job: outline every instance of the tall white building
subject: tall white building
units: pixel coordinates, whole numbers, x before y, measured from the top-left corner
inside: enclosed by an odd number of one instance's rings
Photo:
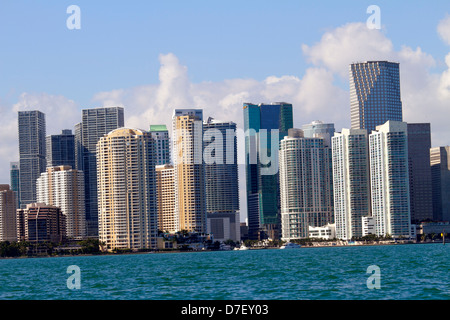
[[[334,215],[336,227],[336,238],[344,240],[349,240],[353,237],[360,237],[363,235],[362,224],[362,217],[369,216],[371,211],[370,190],[369,156],[368,145],[368,135],[366,129],[343,129],[341,133],[336,133],[332,139],[333,188],[334,194]]]
[[[309,227],[321,227],[333,222],[333,210],[332,177],[330,158],[331,148],[325,147],[323,138],[305,138],[301,129],[290,129],[288,135],[281,141],[279,153],[280,186],[281,202],[282,240],[305,238],[309,237]]]
[[[388,121],[384,124],[379,126],[369,136],[370,169],[371,183],[372,215],[374,219],[375,229],[376,236],[384,236],[388,234],[395,238],[401,237],[410,238],[411,234],[410,221],[410,197],[409,184],[407,123],[396,121]]]
[[[179,231],[179,219],[175,209],[175,182],[174,167],[169,164],[156,166],[157,195],[158,213],[158,226],[159,230],[172,233]]]
[[[155,160],[154,142],[150,133],[136,129],[120,128],[112,131],[100,139],[97,145],[98,210],[99,214],[99,240],[106,243],[107,250],[130,248],[134,250],[152,248],[157,248],[157,235],[158,231],[156,189]]]
[[[65,216],[67,237],[78,240],[85,238],[87,234],[85,207],[84,175],[82,171],[72,169],[72,166],[56,166],[54,167],[48,167],[46,171],[41,174],[36,183],[37,187],[37,199],[38,203],[44,203],[47,205],[59,207]]]

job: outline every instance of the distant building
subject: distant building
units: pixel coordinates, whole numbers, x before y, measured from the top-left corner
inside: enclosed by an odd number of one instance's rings
[[[335,225],[333,224],[328,224],[326,225],[321,227],[317,227],[309,226],[309,238],[323,239],[328,240],[334,239],[336,238]]]
[[[334,216],[336,227],[336,235],[338,239],[345,240],[350,240],[354,237],[359,237],[363,236],[362,217],[369,216],[371,212],[370,182],[369,165],[369,154],[368,135],[366,129],[342,129],[342,133],[336,133],[332,139],[333,186],[334,196]]]
[[[179,231],[179,221],[178,216],[175,210],[175,176],[174,174],[175,170],[173,166],[174,165],[167,164],[163,165],[156,165],[156,172],[157,202],[158,210],[158,229],[165,232],[175,233],[175,232]]]
[[[432,187],[432,181],[430,159],[431,137],[430,123],[408,123],[408,146],[409,168],[410,192],[410,197],[411,219],[412,223],[419,223],[426,220],[433,220],[433,214]]]
[[[20,208],[20,190],[19,175],[20,177],[19,168],[19,162],[11,162],[10,165],[10,189],[15,192],[16,204],[17,209]]]
[[[157,206],[154,142],[149,132],[128,128],[120,128],[110,132],[100,139],[97,145],[97,165],[99,216],[99,240],[105,243],[107,250],[122,249],[128,248],[133,250],[157,248],[158,225]]]
[[[399,63],[384,61],[368,61],[364,62],[350,64],[350,93],[351,115],[351,129],[366,129],[369,135],[379,125],[381,125],[388,121],[403,121],[402,112],[402,104],[400,90],[400,76]]]
[[[37,243],[46,241],[59,243],[65,241],[66,237],[65,222],[65,217],[61,212],[60,208],[53,206],[40,203],[35,203],[31,204],[28,204],[25,209],[21,209],[17,210],[17,235],[19,240]]]
[[[156,165],[161,165],[170,164],[171,162],[170,147],[170,143],[169,132],[166,125],[150,125],[150,129],[151,135],[155,142],[156,161]]]
[[[71,130],[62,130],[62,133],[58,135],[51,135],[46,137],[46,153],[47,167],[64,166],[70,166],[74,169],[76,167],[75,156],[75,136],[73,135]]]
[[[0,241],[17,241],[16,224],[16,212],[17,208],[16,193],[10,189],[9,185],[0,185]]]
[[[302,125],[302,129],[304,133],[304,137],[307,138],[319,138],[319,137],[324,139],[324,145],[327,147],[331,147],[331,139],[334,135],[335,131],[335,128],[333,123],[325,123],[322,121],[314,121],[309,124]]]
[[[394,238],[404,237],[409,238],[411,230],[410,207],[409,170],[407,125],[405,122],[389,121],[383,125],[377,126],[377,130],[372,132],[369,136],[369,144],[371,185],[372,215],[375,221],[375,234],[378,236],[385,236],[389,234]]]
[[[362,222],[362,235],[363,237],[368,235],[371,234],[375,234],[375,225],[374,218],[370,216],[366,216],[361,218]]]
[[[18,118],[19,146],[19,165],[20,201],[21,207],[24,207],[28,204],[36,202],[36,181],[40,174],[45,171],[46,165],[46,142],[45,138],[46,134],[46,127],[45,114],[39,111],[18,111]]]
[[[65,216],[66,226],[66,234],[68,238],[79,240],[83,239],[87,237],[84,192],[84,175],[82,171],[76,170],[69,166],[58,166],[54,167],[48,167],[46,171],[41,174],[37,181],[37,196],[38,202],[59,207]]]
[[[281,203],[281,214],[282,240],[300,239],[309,237],[309,227],[320,227],[333,222],[333,200],[331,158],[331,148],[324,146],[324,138],[305,138],[301,129],[290,129],[288,135],[281,141],[279,153],[279,167]]]
[[[450,221],[450,146],[430,148],[430,160],[432,175],[432,188],[433,210],[433,220],[438,221]]]

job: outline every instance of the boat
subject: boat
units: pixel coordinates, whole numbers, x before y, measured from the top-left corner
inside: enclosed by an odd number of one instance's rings
[[[301,247],[301,245],[294,243],[289,242],[280,247],[280,249],[296,249]]]
[[[242,245],[239,249],[240,251],[245,250],[249,250],[249,248],[244,245]]]

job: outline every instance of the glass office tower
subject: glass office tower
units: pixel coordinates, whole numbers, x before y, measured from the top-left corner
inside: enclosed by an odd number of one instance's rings
[[[288,134],[288,130],[293,127],[293,117],[292,104],[282,102],[269,104],[260,104],[244,103],[245,155],[246,178],[248,221],[248,225],[249,239],[280,238],[280,200],[279,185],[278,158],[279,142]],[[272,150],[273,142],[276,142],[276,149]],[[276,138],[278,134],[278,140],[272,142],[272,137]],[[272,159],[267,162],[267,158]]]
[[[361,63],[355,63],[350,65],[350,92],[351,114],[351,129],[366,129],[369,135],[377,126],[384,124],[387,120],[396,121],[402,121],[402,104],[400,92],[400,80],[399,63],[384,61],[369,61]]]

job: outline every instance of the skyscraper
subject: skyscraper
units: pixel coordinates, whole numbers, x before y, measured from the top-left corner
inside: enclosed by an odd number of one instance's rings
[[[363,217],[371,216],[370,180],[369,167],[368,135],[366,129],[342,129],[342,133],[336,133],[332,139],[333,188],[334,194],[334,216],[336,228],[336,238],[344,240],[350,240],[354,237],[363,237]]]
[[[156,173],[157,200],[158,210],[158,227],[161,231],[173,233],[179,231],[179,218],[175,210],[175,177],[173,165],[167,164],[163,165],[158,165],[155,167]]]
[[[5,241],[17,241],[16,220],[16,212],[17,206],[16,197],[16,193],[10,189],[9,185],[0,185],[0,242]]]
[[[45,114],[39,111],[18,111],[19,154],[20,159],[19,164],[20,203],[22,207],[28,204],[36,202],[36,181],[41,172],[45,171],[46,165],[46,144],[45,140],[46,132]]]
[[[389,121],[380,126],[377,126],[376,130],[369,135],[369,145],[371,188],[372,214],[375,225],[375,234],[379,236],[384,236],[388,234],[395,238],[403,237],[409,238],[411,234],[410,221],[410,203],[409,174],[407,125],[405,122]]]
[[[433,220],[440,221],[450,221],[450,146],[444,147],[436,147],[430,149],[430,161],[432,173],[432,188],[433,210]]]
[[[402,121],[402,104],[400,90],[400,78],[399,63],[384,61],[369,61],[360,63],[354,63],[350,65],[350,92],[351,114],[351,129],[366,129],[369,135],[379,125],[384,124],[387,120],[396,121]]]
[[[46,171],[41,174],[37,181],[37,199],[38,203],[44,203],[48,205],[52,205],[60,208],[65,217],[66,227],[66,236],[72,239],[79,240],[86,238],[86,222],[84,194],[84,177],[83,172],[72,168],[71,166],[56,166],[54,167],[48,167]]]
[[[331,149],[325,146],[325,138],[305,138],[301,129],[290,129],[288,135],[281,141],[279,153],[281,200],[281,213],[282,239],[287,240],[305,238],[309,237],[309,227],[321,227],[333,222],[333,206],[332,183],[330,157]]]
[[[324,145],[327,147],[331,147],[331,140],[335,132],[334,124],[332,123],[325,123],[322,121],[317,120],[310,123],[311,124],[306,124],[302,126],[302,129],[304,133],[304,137],[309,138],[318,137],[322,137],[324,140]]]
[[[149,132],[128,128],[120,128],[112,131],[100,139],[97,145],[97,165],[99,217],[99,240],[105,243],[108,250],[129,248],[134,250],[150,248],[155,249],[157,245],[158,224],[157,219],[157,210],[154,142]]]
[[[169,132],[167,129],[166,125],[150,125],[150,131],[153,138],[155,142],[156,160],[157,160],[156,165],[163,165],[171,163],[170,148],[170,143]]]
[[[15,192],[16,204],[16,208],[20,208],[20,193],[19,172],[19,162],[11,162],[10,165],[10,189]]]
[[[62,166],[70,166],[74,169],[76,167],[75,160],[75,136],[73,135],[71,130],[62,130],[62,133],[58,135],[51,135],[46,137],[46,153],[47,167]]]
[[[418,224],[422,221],[433,218],[432,188],[430,159],[431,137],[430,123],[407,123],[408,133],[408,143],[409,165],[410,195],[411,220],[413,224]]]
[[[212,233],[215,239],[221,241],[230,239],[234,241],[240,241],[239,193],[239,183],[237,157],[237,149],[236,126],[235,122],[216,120],[210,117],[203,123],[204,133],[204,166],[206,190],[206,200],[208,227],[208,233]]]
[[[87,234],[90,238],[98,236],[98,214],[97,191],[97,173],[96,146],[99,139],[113,130],[124,126],[124,109],[121,107],[105,107],[103,108],[98,108],[82,110],[82,122],[75,126],[76,140],[75,144],[76,148],[76,155],[77,163],[76,168],[84,172],[85,180],[85,198],[87,226]]]
[[[245,143],[245,157],[248,225],[249,239],[273,238],[271,239],[279,238],[281,222],[280,217],[280,198],[279,187],[278,156],[279,142],[288,134],[288,130],[293,127],[293,119],[292,104],[281,102],[277,103],[256,105],[251,103],[244,103],[243,107],[244,115]],[[275,149],[272,151],[272,143]]]
[[[206,208],[205,185],[205,178],[203,161],[202,157],[203,147],[203,111],[200,109],[175,109],[173,116],[173,145],[174,157],[175,177],[176,211],[179,216],[179,226],[180,230],[194,231],[203,233],[207,231]]]

